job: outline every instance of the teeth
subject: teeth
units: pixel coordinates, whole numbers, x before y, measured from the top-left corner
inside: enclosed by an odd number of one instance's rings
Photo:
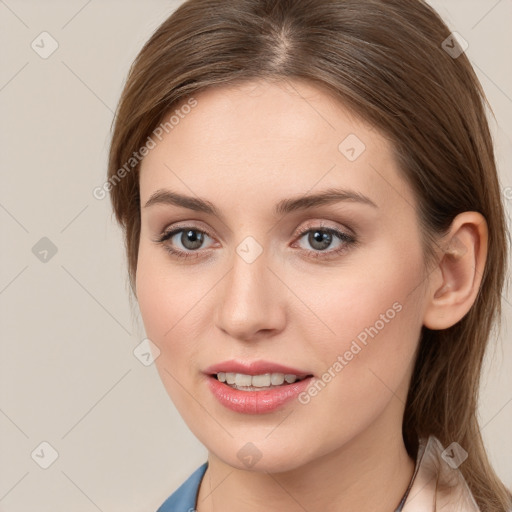
[[[256,375],[249,379],[250,384],[245,384],[246,386],[263,387],[267,387],[271,385],[272,383],[272,374],[264,374],[262,375]],[[237,385],[239,385],[238,382],[238,377],[237,380]]]
[[[236,374],[235,379],[235,385],[238,386],[245,386],[243,387],[251,386],[253,378],[249,375],[240,374]]]
[[[271,374],[271,384],[274,385],[282,385],[284,382],[285,378],[284,374],[280,373],[273,373],[275,374]]]
[[[225,382],[230,385],[234,385],[238,387],[256,387],[260,388],[274,386],[281,386],[285,381],[289,384],[293,383],[298,380],[299,380],[297,376],[292,374],[274,373],[269,373],[251,376],[252,375],[228,372],[219,372],[217,375],[217,379],[221,382]]]

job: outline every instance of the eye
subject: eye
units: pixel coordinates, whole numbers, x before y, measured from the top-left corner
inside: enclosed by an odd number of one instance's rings
[[[320,223],[322,225],[310,227],[310,226],[304,228],[299,231],[299,240],[305,239],[307,243],[313,250],[303,249],[308,253],[308,256],[316,259],[323,258],[329,258],[338,256],[346,252],[349,248],[358,242],[355,237],[335,228],[325,226]],[[326,250],[336,242],[339,244],[334,249]]]
[[[191,226],[186,226],[177,228],[164,232],[159,239],[155,240],[156,243],[162,244],[169,253],[175,256],[183,258],[196,258],[200,256],[198,249],[204,244],[206,238],[211,238],[208,233]]]

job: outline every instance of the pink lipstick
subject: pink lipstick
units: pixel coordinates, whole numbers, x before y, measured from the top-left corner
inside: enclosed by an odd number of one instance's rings
[[[211,392],[222,405],[233,411],[248,414],[261,414],[271,412],[283,406],[295,398],[308,387],[313,377],[311,373],[303,370],[275,363],[264,361],[246,362],[231,360],[210,366],[204,372],[208,377],[208,385]]]

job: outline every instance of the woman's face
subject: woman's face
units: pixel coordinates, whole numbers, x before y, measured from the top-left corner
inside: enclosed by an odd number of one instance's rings
[[[161,351],[155,362],[167,391],[188,426],[209,451],[231,466],[243,468],[255,466],[253,470],[280,471],[292,469],[363,439],[369,447],[401,436],[402,415],[425,307],[427,284],[414,198],[410,187],[399,175],[389,142],[376,130],[352,114],[322,90],[301,81],[275,83],[258,81],[202,91],[191,108],[182,108],[143,161],[140,174],[141,226],[136,288],[147,336]],[[211,375],[219,373],[272,374],[268,377],[238,377],[238,385],[277,386],[265,391],[236,390]],[[287,373],[310,377],[298,383],[277,385]],[[329,190],[331,197],[317,199]],[[177,195],[190,199],[178,202]]]

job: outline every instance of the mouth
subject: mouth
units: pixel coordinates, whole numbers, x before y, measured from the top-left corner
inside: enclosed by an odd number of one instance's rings
[[[269,361],[259,360],[255,361],[229,360],[212,365],[203,371],[207,378],[208,388],[216,399],[225,407],[237,413],[250,414],[259,414],[270,413],[292,402],[309,386],[314,378],[313,374],[296,368]]]

